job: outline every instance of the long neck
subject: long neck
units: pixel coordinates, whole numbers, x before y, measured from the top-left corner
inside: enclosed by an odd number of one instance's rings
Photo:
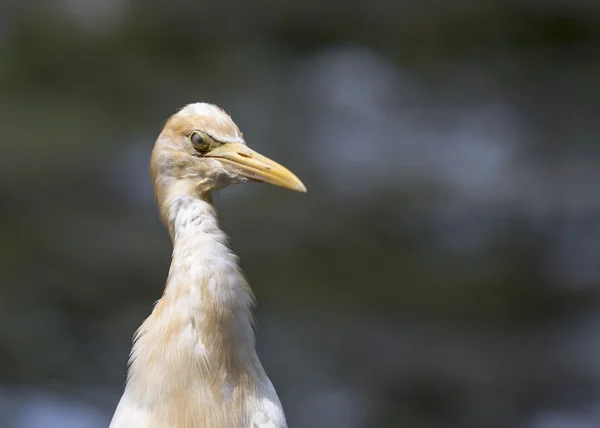
[[[215,209],[211,202],[191,197],[182,197],[171,209],[171,217],[173,221],[173,240],[174,248],[171,266],[163,299],[176,306],[178,313],[186,314],[200,337],[210,360],[218,359],[221,363],[234,364],[241,364],[251,360],[254,355],[254,338],[251,309],[254,302],[252,292],[238,266],[238,259],[227,246],[228,238],[219,227]]]
[[[257,381],[264,373],[256,356],[251,311],[253,300],[252,294],[238,267],[237,258],[226,245],[227,237],[219,228],[214,207],[210,202],[186,196],[173,201],[169,213],[174,250],[172,262],[165,291],[150,316],[139,329],[132,352],[127,388],[132,389],[142,402],[154,402],[180,396],[184,390],[196,409],[199,403],[213,403],[211,409],[226,407],[218,400],[235,405],[251,393]]]
[[[209,200],[183,196],[171,198],[172,203],[161,213],[168,224],[174,246],[173,258],[165,292],[137,333],[132,351],[126,389],[111,423],[111,428],[241,428],[260,427],[287,428],[281,404],[273,387],[256,356],[251,311],[253,300],[251,291],[239,270],[236,258],[226,245],[226,235],[219,229],[214,208]]]

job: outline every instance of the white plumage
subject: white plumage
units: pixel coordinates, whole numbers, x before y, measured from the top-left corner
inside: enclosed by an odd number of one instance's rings
[[[109,428],[283,428],[287,426],[279,399],[256,354],[251,311],[254,302],[251,290],[239,269],[236,257],[227,246],[227,237],[219,228],[215,209],[212,203],[211,192],[231,184],[250,180],[267,182],[300,191],[306,191],[301,182],[287,169],[249,149],[245,144],[241,132],[225,112],[213,105],[198,103],[187,106],[171,117],[157,140],[153,153],[151,167],[161,218],[169,230],[174,245],[172,262],[164,294],[135,335],[126,387]]]

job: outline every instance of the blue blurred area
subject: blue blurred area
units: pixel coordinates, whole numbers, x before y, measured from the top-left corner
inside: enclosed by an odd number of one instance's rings
[[[310,190],[301,196],[262,185],[234,186],[215,197],[223,223],[258,298],[258,352],[280,395],[291,427],[532,428],[584,428],[600,426],[600,146],[600,6],[594,2],[456,0],[449,2],[372,1],[353,5],[333,0],[277,2],[273,0],[212,2],[89,0],[0,1],[0,220],[0,426],[10,428],[106,427],[122,391],[131,336],[162,292],[170,258],[170,241],[158,218],[148,174],[149,153],[165,119],[183,104],[201,100],[217,103],[231,113],[251,146],[291,168]]]

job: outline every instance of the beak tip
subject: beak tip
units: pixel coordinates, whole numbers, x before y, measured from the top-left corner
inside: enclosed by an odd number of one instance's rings
[[[290,188],[293,190],[302,193],[306,193],[307,191],[306,187],[305,186],[299,179],[297,183],[294,183],[293,187]]]

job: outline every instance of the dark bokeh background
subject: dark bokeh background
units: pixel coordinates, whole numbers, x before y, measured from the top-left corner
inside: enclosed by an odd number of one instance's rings
[[[214,101],[232,114],[252,147],[287,165],[303,179],[309,190],[305,196],[259,184],[229,188],[216,198],[223,224],[258,297],[258,351],[277,388],[293,428],[592,428],[600,425],[600,3],[592,1],[476,0],[435,1],[229,0],[225,1],[91,0],[15,1],[0,1],[0,333],[0,428],[106,428],[122,390],[131,335],[160,295],[169,266],[170,241],[157,216],[147,170],[150,150],[165,118],[188,101]]]

